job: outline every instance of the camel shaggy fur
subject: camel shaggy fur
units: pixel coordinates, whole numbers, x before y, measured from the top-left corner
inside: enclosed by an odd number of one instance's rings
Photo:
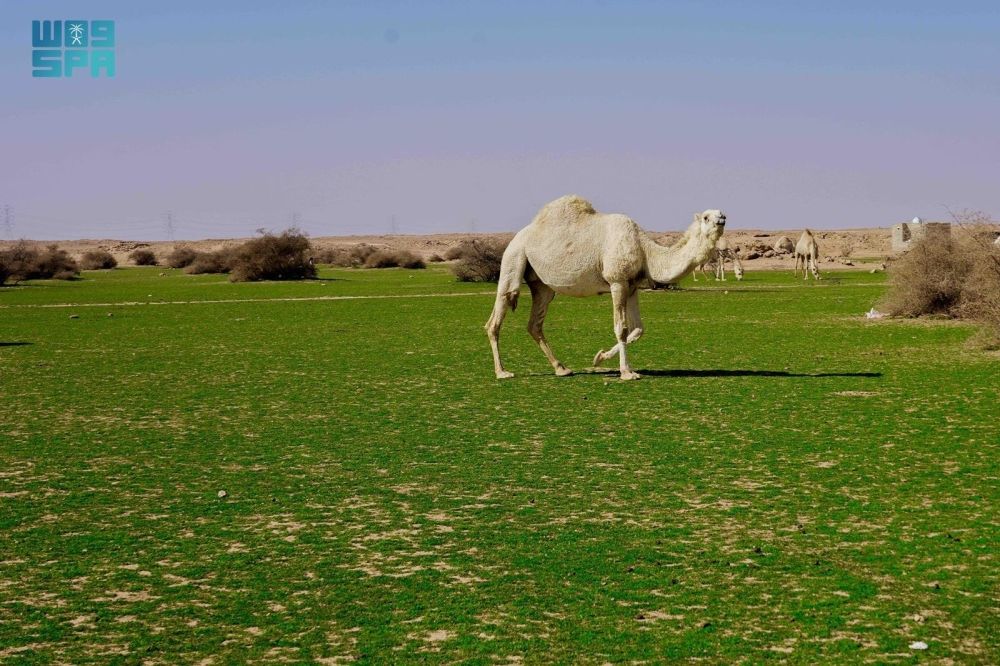
[[[815,279],[820,279],[818,267],[818,258],[819,252],[818,245],[812,233],[809,229],[805,229],[795,246],[794,252],[795,262],[795,276],[797,277],[800,264],[801,263],[803,279],[808,280],[807,268],[812,274]]]
[[[722,237],[718,241],[708,258],[692,272],[694,281],[698,281],[698,271],[700,270],[703,276],[708,277],[708,267],[712,266],[716,281],[725,281],[725,261],[730,261],[733,266],[733,271],[737,281],[742,280],[744,272],[739,255],[739,248],[732,247],[726,238]]]
[[[671,248],[661,246],[648,237],[633,220],[622,214],[599,214],[589,202],[577,196],[568,195],[546,204],[529,225],[516,234],[503,255],[495,305],[486,327],[493,354],[496,378],[501,379],[514,376],[502,366],[499,348],[499,333],[508,308],[516,308],[521,282],[527,282],[532,295],[532,306],[527,329],[559,376],[572,374],[555,356],[543,333],[543,324],[549,304],[557,293],[580,297],[611,293],[616,344],[608,351],[599,351],[594,359],[594,366],[618,354],[621,379],[630,380],[640,378],[628,363],[626,346],[639,338],[643,332],[638,303],[638,288],[655,283],[674,283],[704,261],[723,232],[726,218],[720,210],[707,210],[694,216],[694,221],[679,241]]]

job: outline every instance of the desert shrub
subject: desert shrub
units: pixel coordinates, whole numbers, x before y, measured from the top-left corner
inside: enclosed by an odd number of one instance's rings
[[[172,268],[185,268],[195,261],[199,253],[193,249],[188,247],[176,247],[166,258],[166,265]]]
[[[314,259],[319,263],[327,264],[342,267],[359,267],[364,265],[369,256],[376,252],[376,248],[368,244],[361,243],[350,247],[324,248],[314,253]]]
[[[307,236],[297,229],[291,228],[278,235],[266,233],[245,243],[236,249],[231,268],[230,281],[284,280],[314,278],[317,270],[311,260],[311,248]]]
[[[434,252],[428,259],[428,263],[440,263],[446,260],[440,255]]]
[[[197,252],[193,261],[185,268],[185,272],[189,274],[221,274],[230,272],[235,260],[235,249],[231,248],[225,248],[211,252]]]
[[[129,255],[129,259],[137,266],[154,266],[158,263],[155,253],[147,249],[136,249]]]
[[[54,244],[49,244],[39,255],[36,267],[36,273],[41,277],[66,280],[71,279],[78,275],[80,270],[77,263],[66,251],[59,248]]]
[[[315,263],[333,265],[335,265],[339,255],[338,252],[339,248],[320,248],[314,250],[312,256]]]
[[[991,229],[979,228],[971,231],[967,242],[969,263],[969,267],[957,310],[958,316],[980,321],[990,327],[994,338],[1000,340],[1000,245],[994,244]]]
[[[117,261],[107,250],[91,250],[84,253],[80,261],[80,267],[84,270],[113,269],[117,266]]]
[[[461,258],[472,245],[473,241],[464,240],[448,248],[445,252],[443,256],[446,261],[452,261]]]
[[[17,281],[31,279],[71,279],[79,273],[78,265],[68,254],[65,250],[60,249],[54,244],[46,246],[42,251],[24,241],[20,241],[12,247],[0,253],[0,271],[5,277],[0,283],[9,279]]]
[[[931,314],[953,314],[962,292],[962,287],[970,268],[969,262],[957,246],[957,240],[953,235],[938,231],[930,232],[924,237],[913,243],[908,251],[893,263],[889,271],[889,290],[882,302],[882,308],[893,316],[914,317]]]
[[[400,267],[412,269],[422,269],[426,267],[425,262],[417,255],[412,252],[405,250],[394,250],[387,249],[383,250],[378,250],[370,254],[365,261],[364,266],[367,268],[383,268]]]
[[[857,242],[852,238],[846,238],[840,243],[839,253],[841,258],[847,259],[851,257],[856,248]]]
[[[501,241],[477,239],[466,244],[458,260],[452,267],[452,271],[460,282],[497,282],[499,278],[502,257],[507,244]]]
[[[889,290],[880,306],[891,315],[909,317],[936,314],[973,319],[987,324],[1000,336],[1000,249],[992,244],[992,228],[983,224],[963,224],[961,216],[952,234],[933,229],[927,231],[927,235],[913,243],[906,253],[892,263],[889,269]]]

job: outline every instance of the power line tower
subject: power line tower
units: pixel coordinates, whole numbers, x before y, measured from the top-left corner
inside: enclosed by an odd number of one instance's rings
[[[165,215],[165,227],[167,236],[170,241],[174,241],[175,237],[174,216],[172,211],[168,211]]]
[[[13,227],[14,213],[12,207],[9,205],[4,205],[4,228],[6,236],[9,240],[13,240]]]

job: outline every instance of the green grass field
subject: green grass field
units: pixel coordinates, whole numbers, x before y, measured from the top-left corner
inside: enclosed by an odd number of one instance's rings
[[[744,283],[685,283],[686,290],[641,295],[646,334],[629,352],[642,381],[620,383],[612,370],[557,378],[525,331],[529,294],[507,319],[502,340],[511,380],[496,382],[483,326],[492,305],[491,285],[459,284],[439,266],[425,271],[325,270],[317,282],[242,284],[154,268],[91,272],[76,282],[39,282],[0,289],[0,663],[342,663],[618,663],[700,658],[712,663],[759,662],[996,663],[1000,660],[999,359],[966,345],[975,328],[949,322],[865,321],[861,316],[885,290],[882,275],[844,272],[807,285],[785,273],[750,273]],[[595,352],[612,344],[610,300],[556,298],[545,330],[557,354],[571,369],[586,370]]]

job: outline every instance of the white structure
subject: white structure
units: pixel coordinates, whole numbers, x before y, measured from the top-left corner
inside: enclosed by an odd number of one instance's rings
[[[897,224],[892,227],[892,253],[902,253],[909,249],[910,245],[924,236],[930,231],[939,231],[950,235],[950,223],[925,222],[919,217],[914,217],[910,222]]]

